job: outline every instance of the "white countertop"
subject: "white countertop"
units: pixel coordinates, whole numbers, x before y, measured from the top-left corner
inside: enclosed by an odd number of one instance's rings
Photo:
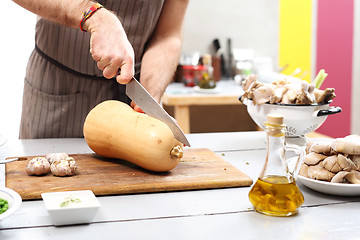
[[[299,183],[300,188],[304,195],[305,201],[298,214],[291,217],[272,217],[263,215],[254,211],[248,199],[249,187],[142,194],[97,197],[102,206],[91,224],[59,227],[53,226],[46,211],[42,200],[24,201],[16,213],[0,222],[0,240],[18,239],[26,239],[198,239],[328,239],[359,239],[358,235],[360,230],[359,219],[360,197],[345,197],[322,194],[307,188]],[[189,134],[188,138],[193,148],[209,148],[256,181],[265,159],[265,132],[238,132],[236,133],[219,133]],[[43,139],[39,140],[17,140],[9,141],[0,147],[0,157],[34,155],[41,154],[48,150],[55,152],[60,152],[64,151],[70,154],[91,152],[83,139]],[[0,165],[0,184],[4,184],[4,169]]]
[[[198,88],[194,87],[188,87],[183,84],[184,83],[175,82],[171,83],[167,88],[165,92],[168,94],[177,95],[194,95],[213,94],[230,95],[241,96],[244,92],[240,84],[238,84],[233,80],[221,80],[216,83],[216,89],[210,90],[209,91],[203,90],[199,90]]]

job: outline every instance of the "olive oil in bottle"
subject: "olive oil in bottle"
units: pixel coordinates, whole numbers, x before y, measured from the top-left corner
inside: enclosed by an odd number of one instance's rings
[[[296,185],[296,182],[289,182],[287,178],[283,176],[268,176],[263,179],[259,179],[257,180],[249,194],[249,200],[254,206],[257,211],[268,215],[285,216],[292,215],[296,213],[298,208],[303,204],[304,200],[303,195],[299,189]]]
[[[287,162],[285,158],[285,136],[285,126],[283,123],[283,117],[280,115],[269,115],[266,124],[265,122],[267,137],[267,152],[264,166],[258,179],[253,186],[249,193],[249,199],[256,211],[267,215],[278,216],[289,216],[297,213],[299,207],[303,204],[304,200],[303,195],[296,184],[295,177],[298,169],[295,169],[290,173]],[[299,150],[299,161],[301,161],[303,156],[302,150]],[[295,150],[295,146],[294,148],[288,150]]]

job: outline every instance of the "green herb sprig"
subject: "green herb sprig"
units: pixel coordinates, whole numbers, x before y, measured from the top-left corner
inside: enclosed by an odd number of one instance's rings
[[[8,205],[8,201],[4,199],[0,198],[0,214],[1,214],[8,210],[9,206]]]
[[[60,207],[66,207],[73,203],[79,203],[82,201],[78,198],[76,198],[72,196],[68,197],[66,197],[63,202],[60,203]]]
[[[324,69],[321,69],[318,73],[314,80],[315,88],[320,89],[321,86],[325,79],[328,75],[325,71]]]

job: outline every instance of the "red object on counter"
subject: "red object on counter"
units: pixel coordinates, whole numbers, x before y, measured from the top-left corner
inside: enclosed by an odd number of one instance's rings
[[[185,85],[185,86],[192,87],[197,86],[201,78],[201,72],[207,69],[202,65],[183,65],[182,68],[183,72],[182,76],[182,80]]]

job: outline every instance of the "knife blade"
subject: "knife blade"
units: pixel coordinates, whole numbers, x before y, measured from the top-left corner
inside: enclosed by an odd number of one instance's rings
[[[165,123],[171,130],[174,136],[177,140],[190,147],[190,144],[181,128],[180,128],[176,122],[162,107],[134,77],[133,77],[131,81],[126,84],[126,95],[138,105],[144,112],[150,116],[158,119]]]

